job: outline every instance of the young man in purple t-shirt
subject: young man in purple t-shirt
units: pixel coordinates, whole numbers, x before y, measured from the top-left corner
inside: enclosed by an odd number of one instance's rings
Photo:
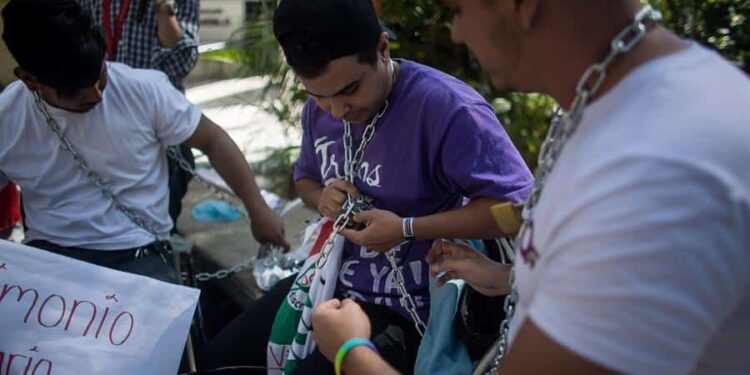
[[[388,349],[380,348],[385,358],[403,371],[411,372],[420,339],[411,316],[400,303],[397,283],[389,277],[391,266],[384,253],[392,250],[422,321],[427,321],[429,306],[429,268],[425,260],[432,241],[438,238],[492,238],[502,236],[490,215],[490,206],[502,201],[523,202],[532,186],[533,177],[497,119],[491,106],[472,88],[449,75],[411,61],[390,59],[388,34],[380,26],[370,0],[283,0],[274,16],[274,31],[288,61],[310,95],[302,114],[303,138],[294,176],[298,192],[305,203],[334,221],[348,197],[369,197],[373,208],[354,216],[355,221],[368,224],[363,229],[342,231],[346,241],[337,286],[337,297],[356,299],[374,322],[373,338],[390,326],[398,326],[403,337],[394,339],[402,349],[388,355]],[[288,282],[280,284],[246,313],[254,323],[233,323],[231,331],[244,332],[240,338],[228,333],[219,339],[241,347],[256,347],[255,343],[246,344],[249,336],[261,337],[262,321],[268,318],[269,325],[289,286]],[[358,150],[363,150],[361,162],[355,170],[353,183],[347,182],[345,167],[345,130],[351,129],[351,151],[356,162]],[[311,369],[315,373],[332,372],[333,368],[319,353],[315,353],[297,370],[295,374]],[[212,365],[255,364],[244,349],[242,359],[225,359]],[[362,148],[363,134],[371,123],[374,131]],[[405,232],[404,220],[411,221],[410,231]]]

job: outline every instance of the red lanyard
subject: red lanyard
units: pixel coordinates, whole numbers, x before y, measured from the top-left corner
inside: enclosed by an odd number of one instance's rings
[[[126,15],[127,15],[131,0],[122,0],[115,23],[114,30],[112,30],[111,19],[111,0],[103,0],[103,23],[108,59],[114,59],[116,56],[117,48],[122,35],[123,28]]]

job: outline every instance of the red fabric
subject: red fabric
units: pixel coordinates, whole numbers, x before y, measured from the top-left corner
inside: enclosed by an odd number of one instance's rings
[[[316,254],[320,252],[324,244],[333,231],[333,221],[328,220],[321,229],[317,239],[310,253],[311,256]]]
[[[8,183],[4,189],[0,190],[0,231],[8,229],[14,226],[21,218],[20,201],[18,191],[16,185],[12,183]]]
[[[122,34],[125,18],[129,9],[131,0],[123,0],[115,20],[114,30],[112,27],[111,20],[111,0],[103,0],[103,25],[108,58],[111,59],[115,59],[117,50]]]

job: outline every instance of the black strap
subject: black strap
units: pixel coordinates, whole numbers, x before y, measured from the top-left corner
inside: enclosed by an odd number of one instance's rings
[[[136,19],[138,23],[142,23],[145,17],[146,8],[147,8],[149,0],[139,0],[136,11]]]
[[[471,361],[477,361],[481,358],[499,337],[499,327],[505,316],[503,305],[505,296],[490,297],[482,295],[467,284],[463,289],[459,300],[459,304],[454,323],[456,328],[457,334],[465,343]],[[504,263],[509,262],[505,254],[501,240],[485,240],[484,242],[488,257],[495,262]]]

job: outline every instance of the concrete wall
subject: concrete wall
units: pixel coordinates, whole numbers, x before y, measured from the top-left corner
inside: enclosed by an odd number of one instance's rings
[[[201,0],[200,9],[200,25],[199,34],[201,43],[208,43],[228,40],[232,33],[241,27],[245,21],[246,0]]]

